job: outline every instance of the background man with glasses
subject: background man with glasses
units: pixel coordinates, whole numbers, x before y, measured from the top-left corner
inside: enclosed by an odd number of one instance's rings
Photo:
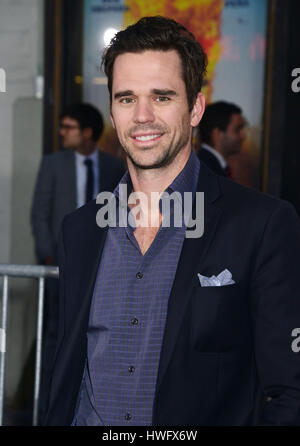
[[[97,143],[103,131],[103,119],[99,111],[90,104],[79,103],[71,105],[64,110],[61,116],[60,134],[62,147],[69,150],[60,151],[43,157],[37,179],[35,189],[31,217],[37,258],[39,262],[47,265],[56,264],[58,236],[61,222],[64,216],[96,197],[101,190],[112,191],[124,172],[124,166],[122,161],[113,156],[98,150]]]

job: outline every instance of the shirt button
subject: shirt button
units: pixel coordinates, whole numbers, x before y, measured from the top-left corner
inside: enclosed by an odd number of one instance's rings
[[[130,413],[126,413],[125,416],[125,420],[129,421],[130,420],[132,419],[132,415]]]
[[[131,324],[133,325],[137,325],[139,321],[138,320],[137,318],[133,318],[132,320],[131,318]]]
[[[139,272],[136,274],[136,278],[138,279],[142,279],[143,275],[141,272]]]
[[[128,372],[131,373],[133,373],[135,371],[135,367],[133,366],[129,366],[128,368]]]

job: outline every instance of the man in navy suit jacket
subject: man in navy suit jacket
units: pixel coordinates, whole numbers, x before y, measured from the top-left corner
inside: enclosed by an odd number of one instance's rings
[[[223,101],[218,101],[207,106],[203,117],[198,126],[201,145],[198,155],[199,159],[205,163],[212,171],[219,175],[231,178],[231,170],[227,162],[229,157],[239,154],[242,148],[242,144],[245,138],[245,120],[242,114],[241,108],[234,104]]]
[[[60,226],[64,216],[85,204],[86,174],[85,158],[91,158],[94,163],[94,168],[92,198],[95,198],[100,191],[113,190],[125,171],[124,163],[119,159],[98,149],[97,143],[103,131],[103,119],[101,114],[92,104],[82,103],[68,105],[61,115],[60,132],[62,148],[66,149],[43,157],[37,178],[34,194],[31,215],[31,219],[37,257],[39,262],[45,264],[57,264],[57,248]]]
[[[43,425],[126,425],[150,424],[160,426],[189,425],[300,425],[300,369],[296,334],[300,316],[298,272],[300,261],[300,222],[290,204],[246,188],[212,172],[191,153],[191,130],[200,122],[204,109],[204,98],[200,91],[206,63],[202,48],[185,28],[172,20],[159,17],[143,19],[115,36],[103,57],[111,100],[111,118],[127,156],[129,172],[120,182],[140,195],[133,221],[126,227],[118,222],[105,227],[103,217],[108,210],[104,200],[89,203],[64,219],[60,242],[60,283],[61,291],[58,334],[51,384],[46,402],[47,410]],[[192,216],[197,224],[204,217],[204,233],[196,238],[187,235],[188,220],[180,227],[164,227],[165,213],[157,201],[149,207],[143,197],[163,193],[177,192],[177,203],[185,192],[193,191]],[[111,197],[111,204],[122,202],[120,185]],[[130,214],[134,201],[130,195],[126,217]],[[204,193],[204,214],[202,208],[199,193]],[[156,216],[150,225],[149,220],[158,209]],[[139,224],[140,216],[147,224]]]

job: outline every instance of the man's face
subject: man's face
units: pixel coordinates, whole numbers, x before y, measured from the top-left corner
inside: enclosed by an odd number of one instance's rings
[[[64,148],[75,148],[79,147],[82,143],[83,138],[81,129],[80,128],[78,121],[73,119],[69,117],[63,117],[61,121],[60,128],[61,143]]]
[[[242,144],[246,136],[245,129],[246,122],[245,121],[241,114],[236,113],[232,115],[228,125],[226,131],[221,133],[221,145],[224,155],[228,156],[240,153],[242,148]]]
[[[192,126],[196,126],[200,121],[204,108],[204,97],[199,93],[193,110],[189,113],[185,84],[182,77],[180,56],[174,50],[166,52],[158,51],[147,51],[140,53],[126,53],[117,57],[114,64],[113,75],[111,117],[113,125],[116,129],[120,142],[128,156],[130,162],[135,166],[142,169],[151,169],[163,167],[172,164],[179,152],[184,151],[189,152]]]

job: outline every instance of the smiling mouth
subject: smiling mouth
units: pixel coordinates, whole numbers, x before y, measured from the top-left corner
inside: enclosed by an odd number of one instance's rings
[[[133,136],[132,138],[136,141],[141,142],[152,142],[159,139],[163,134],[161,133],[159,133],[157,134]]]

